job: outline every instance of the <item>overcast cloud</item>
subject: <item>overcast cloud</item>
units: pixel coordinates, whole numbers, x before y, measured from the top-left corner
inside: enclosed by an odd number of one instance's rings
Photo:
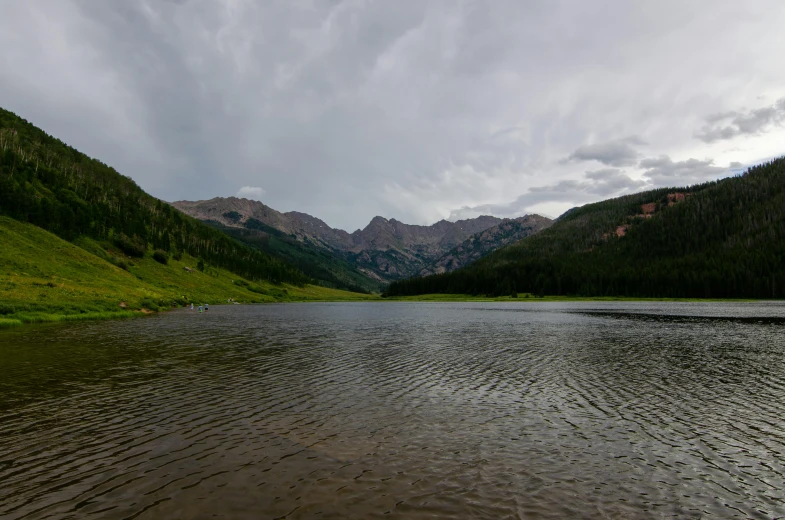
[[[701,160],[691,159],[675,162],[665,154],[657,158],[651,158],[641,161],[640,167],[645,169],[643,176],[657,186],[680,186],[696,184],[721,176],[729,176],[733,167],[738,167],[738,163],[732,163],[726,167],[715,166],[712,159]]]
[[[695,135],[707,143],[719,140],[730,139],[742,135],[758,135],[770,130],[774,126],[780,126],[785,120],[785,98],[782,98],[772,105],[743,112],[733,111],[711,115],[706,118],[706,125]]]
[[[238,191],[235,195],[236,197],[249,199],[254,200],[263,201],[266,193],[265,190],[259,187],[248,186],[244,186],[238,190]]]
[[[785,45],[785,11],[780,0],[545,1],[497,0],[484,2],[451,0],[407,1],[167,0],[0,0],[0,104],[76,147],[112,165],[154,195],[168,201],[238,195],[257,198],[276,209],[304,211],[350,231],[363,226],[375,215],[421,224],[485,212],[507,217],[535,211],[555,216],[572,206],[659,185],[683,185],[726,176],[759,159],[785,154],[785,70],[775,56]]]
[[[639,138],[635,137],[628,138],[614,141],[604,142],[581,146],[570,155],[567,161],[588,161],[595,160],[606,165],[613,166],[631,166],[636,163],[641,154],[636,150],[635,145],[645,145],[646,143]]]

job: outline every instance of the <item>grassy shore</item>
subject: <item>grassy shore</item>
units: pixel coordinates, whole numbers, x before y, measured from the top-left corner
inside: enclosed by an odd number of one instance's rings
[[[29,323],[132,317],[177,306],[227,303],[230,298],[239,303],[256,303],[298,301],[354,301],[375,299],[379,296],[347,292],[314,285],[300,287],[245,280],[228,271],[208,266],[203,272],[197,269],[198,260],[184,254],[180,259],[170,258],[167,264],[158,263],[149,253],[142,258],[128,258],[108,244],[101,244],[86,238],[79,238],[72,244],[35,226],[0,216],[0,328]]]
[[[199,261],[185,254],[180,259],[170,258],[167,264],[158,263],[149,252],[142,258],[128,258],[108,244],[81,238],[71,244],[35,226],[0,216],[0,328],[19,326],[25,323],[34,323],[135,317],[179,306],[207,303],[214,305],[225,303],[230,299],[239,303],[262,303],[308,301],[402,301],[425,302],[546,302],[603,301],[725,301],[664,298],[653,298],[536,296],[522,293],[516,297],[487,297],[458,294],[431,294],[415,296],[381,298],[377,295],[355,293],[313,285],[301,287],[245,280],[228,271],[208,266],[203,272],[195,268]]]

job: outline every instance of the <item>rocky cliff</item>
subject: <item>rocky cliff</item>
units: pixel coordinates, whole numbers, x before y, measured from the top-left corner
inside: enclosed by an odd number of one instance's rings
[[[341,250],[348,250],[352,244],[352,237],[345,231],[332,228],[319,219],[304,213],[296,212],[282,213],[258,201],[232,197],[224,198],[218,197],[209,200],[199,201],[178,201],[171,204],[175,207],[185,213],[201,220],[209,220],[217,222],[229,227],[244,228],[250,219],[255,220],[302,241],[307,241],[326,248]]]

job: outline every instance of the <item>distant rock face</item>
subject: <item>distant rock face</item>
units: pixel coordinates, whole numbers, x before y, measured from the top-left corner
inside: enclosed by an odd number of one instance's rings
[[[430,226],[408,225],[395,220],[377,216],[363,229],[351,233],[330,227],[324,222],[308,214],[297,212],[281,213],[257,201],[231,197],[197,201],[179,201],[171,204],[177,209],[200,220],[213,220],[230,227],[245,227],[251,218],[295,238],[321,247],[352,261],[359,270],[375,279],[386,282],[415,275],[449,271],[467,264],[501,246],[513,242],[549,226],[552,221],[536,214],[516,219],[505,219],[487,216],[453,222],[442,220]]]
[[[256,219],[264,224],[303,241],[308,240],[329,249],[345,250],[352,246],[352,240],[349,234],[343,230],[330,228],[327,224],[319,219],[304,213],[294,212],[282,213],[257,201],[234,197],[218,198],[202,201],[178,201],[171,204],[182,212],[201,220],[213,220],[230,227],[245,227],[245,223],[250,219]]]
[[[507,219],[497,225],[484,230],[471,236],[439,258],[429,266],[421,270],[419,274],[423,276],[434,274],[438,274],[455,270],[471,263],[499,248],[515,242],[549,227],[554,222],[550,219],[536,214],[512,219]]]

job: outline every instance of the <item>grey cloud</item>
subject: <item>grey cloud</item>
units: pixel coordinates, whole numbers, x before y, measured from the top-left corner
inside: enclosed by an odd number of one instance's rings
[[[241,198],[245,198],[253,200],[264,201],[265,190],[260,187],[244,186],[239,189],[235,195],[236,197]]]
[[[712,159],[700,160],[692,158],[687,160],[674,162],[669,156],[663,155],[656,158],[648,158],[641,161],[638,167],[645,169],[644,176],[657,186],[685,186],[699,183],[714,179],[729,173],[730,168],[716,167]]]
[[[589,160],[611,168],[637,165],[645,138],[649,148],[681,156],[702,156],[701,141],[691,139],[698,116],[753,102],[758,94],[777,91],[785,82],[785,70],[774,60],[761,60],[759,48],[776,48],[785,16],[777,0],[748,3],[731,0],[717,0],[710,11],[698,3],[668,0],[652,4],[614,0],[584,2],[431,0],[423,2],[193,0],[104,2],[88,0],[0,1],[0,63],[0,103],[72,145],[116,167],[154,195],[170,201],[233,195],[244,187],[264,187],[264,202],[282,211],[301,210],[348,229],[363,227],[376,213],[413,223],[429,223],[444,217],[453,208],[497,201],[494,211],[513,213],[508,194],[527,193],[522,205],[544,200],[588,201],[637,186],[635,178],[584,174]],[[705,122],[722,136],[761,128],[761,121],[777,119],[768,112],[744,112]],[[741,161],[772,154],[750,145],[730,158]],[[727,95],[707,96],[720,83]],[[785,101],[772,105],[775,115],[785,110]],[[756,46],[737,46],[738,41],[756,41]],[[556,180],[537,180],[541,172]],[[694,49],[696,37],[706,44]],[[642,138],[617,139],[634,133]]]
[[[628,138],[582,146],[575,150],[567,159],[567,161],[589,161],[594,160],[609,166],[621,167],[635,165],[641,155],[632,145],[646,145],[645,141],[636,136],[628,137]]]
[[[482,215],[491,215],[504,218],[515,218],[529,213],[531,206],[544,202],[568,202],[574,204],[583,204],[591,201],[592,197],[584,192],[575,192],[569,189],[573,181],[566,181],[550,187],[543,187],[538,191],[532,191],[517,198],[509,203],[491,204],[485,204],[473,206],[465,206],[451,211],[447,220],[453,221],[468,218],[472,218]]]
[[[637,191],[645,188],[648,184],[643,180],[631,178],[620,170],[616,169],[603,169],[599,170],[586,172],[585,177],[593,181],[590,193],[606,196],[609,195]]]
[[[728,119],[734,117],[738,115],[738,113],[734,111],[730,111],[726,112],[711,114],[705,118],[705,121],[710,124],[714,124]]]
[[[770,106],[756,109],[745,112],[730,111],[711,115],[705,118],[706,124],[694,135],[700,140],[709,143],[721,140],[733,139],[738,136],[747,135],[756,135],[764,133],[785,122],[785,97]]]
[[[572,194],[579,192],[597,196],[603,196],[618,195],[627,192],[640,189],[646,186],[646,182],[641,180],[632,178],[619,169],[613,168],[608,168],[592,171],[588,171],[584,173],[585,180],[572,180],[562,181],[554,185],[542,187],[534,187],[530,188],[530,193],[549,193],[564,192]]]
[[[500,204],[488,204],[473,206],[464,206],[451,212],[449,220],[456,220],[484,214],[490,214],[502,217],[514,217],[521,216],[531,211],[532,206],[545,203],[562,203],[567,202],[573,205],[583,204],[611,196],[616,196],[640,190],[648,186],[645,181],[631,178],[621,170],[612,168],[584,172],[584,180],[564,180],[551,185],[533,187],[526,193],[520,196],[512,202]]]
[[[584,172],[586,180],[566,180],[550,186],[534,187],[530,188],[530,194],[542,193],[551,195],[555,193],[563,193],[574,194],[580,192],[592,195],[606,196],[643,188],[648,184],[644,181],[634,179],[625,174],[622,170],[613,168],[597,170]]]

